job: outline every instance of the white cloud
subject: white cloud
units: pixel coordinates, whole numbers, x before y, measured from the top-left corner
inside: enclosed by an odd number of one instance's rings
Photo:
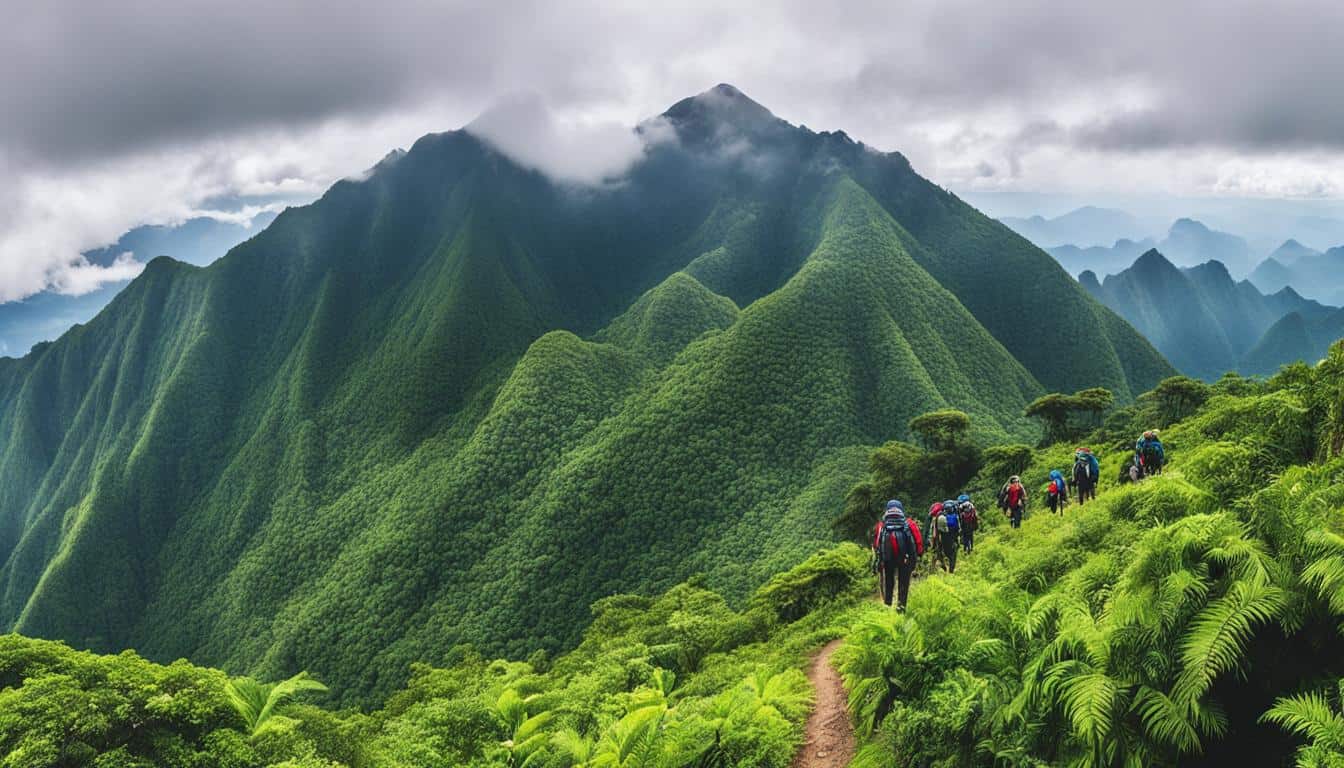
[[[82,259],[61,269],[52,276],[51,288],[58,293],[73,296],[80,296],[96,290],[106,284],[129,280],[137,276],[144,269],[145,263],[136,260],[132,252],[123,252],[109,265],[94,264]]]
[[[562,181],[590,185],[615,179],[642,157],[647,146],[669,139],[675,135],[659,120],[646,121],[646,130],[637,133],[631,125],[616,120],[596,118],[584,114],[572,115],[556,114],[538,93],[510,97],[491,107],[466,126],[466,130],[482,139],[520,164]]]

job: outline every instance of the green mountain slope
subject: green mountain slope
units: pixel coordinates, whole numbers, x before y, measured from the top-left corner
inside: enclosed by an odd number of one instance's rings
[[[443,665],[417,664],[405,685],[361,713],[316,689],[259,714],[231,699],[230,691],[262,685],[189,663],[155,664],[131,652],[101,656],[18,635],[0,635],[0,751],[12,765],[168,765],[362,768],[628,765],[784,768],[816,757],[815,724],[842,722],[864,766],[1112,765],[1115,754],[1135,765],[1335,765],[1344,755],[1333,728],[1341,716],[1344,520],[1344,421],[1339,412],[1344,342],[1316,367],[1291,366],[1265,381],[1225,378],[1179,421],[1169,422],[1158,392],[1114,413],[1089,438],[1103,465],[1097,497],[1054,514],[1031,502],[1020,529],[1012,529],[990,502],[1007,468],[992,460],[965,487],[983,508],[976,544],[949,575],[927,555],[919,562],[904,613],[877,602],[866,548],[848,542],[825,547],[768,580],[745,601],[731,601],[695,578],[655,595],[614,594],[591,605],[592,621],[574,647],[558,655],[494,660],[461,648]],[[523,399],[536,387],[576,404],[573,373],[591,368],[582,356],[599,348],[558,331],[539,340],[527,355],[561,372],[554,392],[545,378],[515,377],[506,389]],[[1133,483],[1123,471],[1134,432],[1158,424],[1170,452],[1165,474]],[[1033,489],[1073,456],[1073,442],[1022,451],[1017,471]],[[826,214],[841,237],[884,230],[841,188]],[[820,648],[830,648],[847,696],[827,696],[816,667]],[[685,278],[671,278],[668,294],[692,297],[700,292]],[[829,245],[821,246],[804,269],[836,265]],[[618,351],[612,381],[630,373]],[[912,509],[931,501],[922,494],[905,498]],[[698,345],[735,332],[710,330]],[[682,321],[716,317],[695,308]],[[881,461],[874,474],[897,469]]]
[[[655,143],[619,183],[576,191],[519,167],[467,131],[427,136],[359,181],[340,182],[314,205],[286,211],[266,230],[204,270],[159,259],[92,322],[0,369],[0,625],[101,650],[134,646],[155,659],[182,657],[275,675],[312,668],[353,704],[399,685],[412,661],[442,661],[461,642],[515,656],[574,644],[596,599],[615,592],[660,590],[698,572],[736,599],[829,538],[832,513],[864,468],[865,446],[905,437],[910,416],[949,405],[972,413],[982,440],[1031,439],[1022,407],[1045,390],[1107,385],[1125,400],[1173,371],[1139,334],[1091,298],[1043,252],[916,175],[899,155],[881,155],[843,136],[793,128],[727,85],[677,104],[662,117],[679,140]],[[1079,327],[1099,325],[1106,336],[1088,356],[1049,355]]]

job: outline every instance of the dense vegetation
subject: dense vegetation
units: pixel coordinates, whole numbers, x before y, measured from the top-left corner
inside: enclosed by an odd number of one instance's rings
[[[845,494],[864,474],[868,447],[908,437],[912,417],[951,406],[971,416],[970,437],[980,443],[1035,440],[1024,406],[1047,391],[1106,386],[1124,403],[1174,371],[1134,330],[1091,298],[1045,254],[917,175],[899,155],[878,153],[843,136],[790,126],[732,89],[721,88],[677,104],[664,116],[679,140],[655,144],[619,184],[574,191],[516,165],[465,131],[426,137],[360,179],[339,182],[316,204],[283,212],[268,229],[204,270],[159,258],[94,320],[20,360],[0,359],[0,626],[102,652],[133,647],[155,661],[186,657],[275,680],[309,669],[345,704],[373,705],[404,683],[411,661],[446,663],[462,642],[514,658],[574,647],[597,599],[620,592],[658,593],[699,572],[737,606],[767,579],[832,539],[829,523]],[[1102,329],[1088,355],[1052,355],[1082,327]]]
[[[845,641],[837,655],[861,743],[858,766],[1246,764],[1332,766],[1344,759],[1340,689],[1344,673],[1344,341],[1319,366],[1292,365],[1265,382],[1229,376],[1210,386],[1178,378],[1112,413],[1089,437],[1106,465],[1100,498],[1057,516],[1032,508],[1021,530],[1009,530],[989,501],[1004,473],[1021,473],[1032,489],[1071,460],[1073,445],[995,446],[979,452],[979,473],[965,485],[981,503],[986,532],[953,577],[935,572],[926,559],[904,616],[873,602],[867,552],[851,544],[832,546],[768,580],[737,610],[697,577],[654,598],[620,594],[597,601],[579,646],[553,658],[539,651],[524,661],[488,660],[469,647],[455,648],[449,666],[412,665],[409,682],[370,712],[337,708],[305,675],[270,685],[179,662],[163,667],[133,655],[99,656],[12,635],[0,642],[0,766],[500,766],[575,767],[786,766],[793,758],[812,696],[801,669],[810,652],[833,637]],[[966,441],[966,415],[946,410],[911,420],[924,446],[895,443],[873,453],[870,482],[891,482]],[[1167,473],[1136,484],[1119,484],[1133,431],[1159,425],[1173,460]],[[916,505],[945,495],[940,488],[905,498]]]
[[[1108,418],[1108,426],[1087,438],[1104,452],[1100,499],[1059,516],[1038,510],[1018,531],[1000,528],[965,559],[954,577],[934,576],[915,587],[905,616],[870,607],[861,610],[840,653],[856,721],[870,739],[855,765],[1159,765],[1188,764],[1339,765],[1344,756],[1337,688],[1344,669],[1344,427],[1344,347],[1341,341],[1319,367],[1290,366],[1264,384],[1230,376],[1207,388],[1203,405],[1190,403],[1190,386],[1177,381]],[[1134,432],[1144,426],[1168,426],[1161,414],[1187,404],[1190,415],[1161,432],[1173,462],[1168,472],[1135,485],[1116,486]],[[1049,470],[1071,464],[1072,443],[1038,451],[1023,474],[1029,488],[1040,488]],[[975,485],[983,499],[1001,476],[985,473]]]

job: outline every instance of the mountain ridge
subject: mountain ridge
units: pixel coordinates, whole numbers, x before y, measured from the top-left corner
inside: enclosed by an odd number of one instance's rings
[[[268,675],[310,668],[335,685],[343,702],[357,703],[398,686],[412,660],[441,660],[462,642],[515,656],[570,646],[586,622],[588,604],[615,591],[659,591],[699,571],[736,597],[832,537],[828,518],[865,467],[861,447],[907,436],[910,416],[949,405],[971,411],[982,441],[1030,439],[1024,404],[1047,390],[1110,386],[1124,402],[1173,371],[1139,334],[1093,299],[1042,251],[916,174],[898,153],[879,153],[842,135],[794,128],[720,90],[703,97],[713,106],[726,97],[751,129],[744,140],[696,101],[669,119],[685,140],[655,143],[618,184],[574,193],[463,130],[428,135],[363,179],[338,182],[312,205],[285,210],[267,229],[204,269],[158,259],[94,320],[0,371],[0,623],[100,650],[134,645],[153,658],[189,657]],[[1102,343],[1088,360],[1058,362],[1047,351],[1083,323],[1102,327]],[[1014,316],[1011,308],[1052,298],[1059,311],[1043,321]],[[779,529],[766,541],[755,534],[768,520]]]

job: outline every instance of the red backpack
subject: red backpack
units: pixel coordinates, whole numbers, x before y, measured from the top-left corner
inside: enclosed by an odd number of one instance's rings
[[[968,531],[975,531],[978,527],[978,515],[973,504],[969,501],[962,504],[960,508],[961,521],[964,528]]]

